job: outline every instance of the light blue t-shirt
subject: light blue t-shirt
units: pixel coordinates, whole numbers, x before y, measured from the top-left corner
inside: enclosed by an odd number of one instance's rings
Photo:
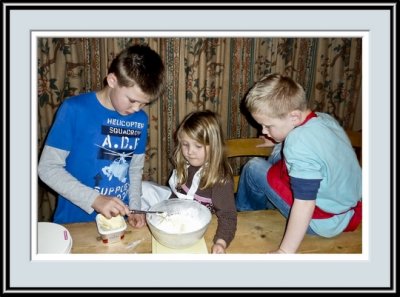
[[[332,237],[342,232],[347,226],[354,212],[353,210],[340,214],[350,208],[355,206],[362,196],[362,175],[361,168],[353,148],[347,135],[343,129],[333,117],[324,113],[316,113],[317,117],[312,118],[303,125],[297,127],[289,133],[285,140],[285,144],[283,149],[289,176],[304,179],[308,179],[321,180],[320,187],[317,194],[316,205],[321,209],[330,213],[339,214],[327,219],[313,219],[310,224],[311,227],[316,233],[326,237]]]

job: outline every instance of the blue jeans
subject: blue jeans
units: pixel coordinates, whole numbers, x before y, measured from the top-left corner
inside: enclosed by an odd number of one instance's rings
[[[277,208],[285,218],[289,217],[291,207],[274,191],[267,181],[266,175],[268,171],[275,162],[279,160],[279,158],[275,158],[272,160],[268,160],[258,157],[256,157],[249,160],[243,167],[239,180],[238,191],[236,195],[236,207],[238,211],[243,211],[262,210],[266,209]],[[309,234],[315,234],[309,226],[307,233]]]

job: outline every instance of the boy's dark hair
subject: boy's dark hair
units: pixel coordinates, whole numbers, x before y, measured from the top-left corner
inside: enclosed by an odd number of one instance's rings
[[[156,98],[160,96],[163,90],[164,84],[164,65],[159,55],[146,44],[141,45],[137,44],[127,48],[117,55],[117,56],[112,62],[107,73],[114,73],[118,80],[118,85],[125,87],[131,87],[137,84],[143,92],[149,95],[153,98]]]

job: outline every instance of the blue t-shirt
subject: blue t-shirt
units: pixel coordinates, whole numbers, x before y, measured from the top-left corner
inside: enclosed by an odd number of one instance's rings
[[[101,105],[98,100],[95,93],[91,92],[66,99],[58,110],[55,120],[45,144],[69,152],[66,162],[65,169],[82,183],[96,190],[103,195],[117,196],[129,206],[129,166],[133,154],[144,154],[147,142],[148,116],[143,110],[124,116]],[[95,220],[96,212],[89,214],[60,195],[54,217],[54,222],[61,223],[91,221]]]
[[[343,212],[355,206],[362,196],[362,177],[361,168],[353,148],[346,133],[333,117],[324,113],[316,113],[317,117],[312,118],[305,124],[297,127],[290,132],[285,140],[285,144],[283,149],[289,176],[301,179],[310,180],[321,180],[316,199],[316,205],[321,209],[327,212],[338,214]],[[351,210],[343,214],[337,215],[328,219],[313,219],[310,225],[315,232],[326,237],[337,235],[345,229],[354,212],[355,211]]]

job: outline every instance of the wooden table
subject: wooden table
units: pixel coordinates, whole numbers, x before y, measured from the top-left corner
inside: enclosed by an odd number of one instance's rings
[[[261,211],[238,212],[238,225],[235,237],[227,251],[230,254],[256,254],[268,252],[277,248],[283,236],[286,220],[277,210],[265,210]],[[152,236],[147,226],[137,230],[128,225],[124,238],[121,242],[110,244],[104,244],[99,236],[95,222],[83,223],[68,224],[64,225],[69,231],[73,240],[73,245],[71,253],[85,254],[100,253],[152,253]],[[316,236],[306,235],[297,253],[316,253],[349,254],[362,253],[362,230],[361,225],[356,231],[343,233],[333,238],[323,238]],[[212,221],[204,236],[208,250],[210,250],[217,225],[217,217],[213,215]]]

